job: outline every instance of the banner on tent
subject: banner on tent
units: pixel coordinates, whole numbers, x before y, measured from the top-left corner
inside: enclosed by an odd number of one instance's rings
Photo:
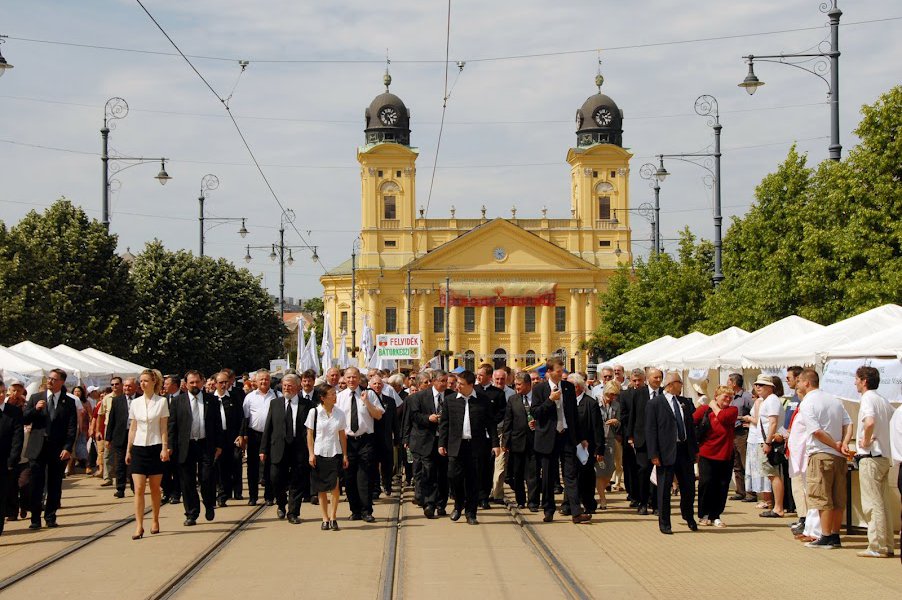
[[[421,339],[419,334],[406,335],[386,334],[378,334],[376,340],[376,354],[378,358],[398,360],[399,359],[406,359],[415,360],[420,358],[420,353]]]
[[[855,371],[862,366],[870,366],[876,368],[880,373],[880,385],[877,392],[891,402],[902,402],[902,362],[898,359],[835,359],[827,361],[821,380],[820,388],[827,392],[842,398],[858,402],[859,395],[855,387]]]

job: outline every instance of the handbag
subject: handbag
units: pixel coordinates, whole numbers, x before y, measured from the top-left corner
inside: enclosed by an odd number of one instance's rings
[[[700,444],[704,441],[705,437],[711,429],[710,416],[711,412],[713,412],[711,408],[707,407],[699,423],[695,424],[695,431],[697,443]]]
[[[769,464],[776,467],[786,463],[786,454],[785,456],[786,445],[785,440],[780,442],[772,442],[770,445],[771,450],[766,453],[766,459]],[[767,440],[765,432],[759,418],[759,426],[761,430],[763,439]]]

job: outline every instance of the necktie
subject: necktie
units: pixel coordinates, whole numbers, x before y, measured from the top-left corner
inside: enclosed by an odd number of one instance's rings
[[[565,428],[565,418],[563,408],[563,396],[557,400],[557,417],[556,431],[559,433],[563,432]],[[552,386],[552,393],[557,392],[560,388],[557,386]]]
[[[436,395],[436,403],[438,410],[438,412],[440,415],[443,409],[443,394],[440,393]]]
[[[199,398],[195,396],[192,401],[192,437],[196,439],[200,439],[200,425],[201,419]]]
[[[681,442],[686,440],[686,432],[682,417],[681,410],[675,396],[672,396],[670,400],[677,426],[678,433],[678,437]]]
[[[49,412],[51,420],[54,418],[56,409],[56,395],[50,392],[48,406],[49,404]]]
[[[352,433],[356,434],[359,428],[358,408],[356,398],[356,393],[352,391],[351,400],[351,418],[350,422],[351,428]]]
[[[286,427],[286,443],[291,444],[294,440],[294,436],[293,419],[291,407],[291,401],[287,399],[286,406],[286,415],[285,419]]]

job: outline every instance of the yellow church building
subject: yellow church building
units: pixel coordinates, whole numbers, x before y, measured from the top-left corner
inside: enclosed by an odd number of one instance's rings
[[[337,349],[344,331],[350,352],[359,343],[365,317],[375,333],[420,333],[426,358],[450,350],[450,367],[463,366],[472,369],[483,361],[520,369],[555,355],[563,357],[571,370],[584,370],[588,357],[580,345],[598,325],[597,299],[618,264],[632,260],[629,200],[629,151],[622,146],[622,110],[600,89],[604,78],[596,77],[598,92],[587,99],[576,113],[577,145],[569,150],[571,203],[568,217],[549,217],[544,207],[539,218],[524,218],[512,207],[509,218],[487,218],[485,204],[477,218],[459,218],[453,206],[447,218],[426,218],[416,202],[416,162],[419,151],[410,144],[410,113],[401,99],[388,91],[392,79],[385,73],[386,91],[373,100],[365,112],[365,145],[357,149],[361,183],[361,229],[354,256],[322,276],[323,298]]]

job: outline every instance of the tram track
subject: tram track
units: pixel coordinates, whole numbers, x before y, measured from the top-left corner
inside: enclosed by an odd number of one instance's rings
[[[381,585],[379,595],[380,600],[400,600],[403,596],[400,574],[402,543],[402,524],[405,511],[405,498],[402,484],[391,509],[391,513],[389,518],[390,526],[385,538],[383,563],[381,574]]]

